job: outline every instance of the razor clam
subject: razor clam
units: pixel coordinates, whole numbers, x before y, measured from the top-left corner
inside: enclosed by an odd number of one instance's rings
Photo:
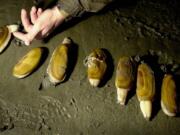
[[[66,76],[66,72],[68,64],[68,55],[69,47],[71,46],[72,42],[73,41],[69,38],[65,38],[63,41],[54,51],[51,58],[47,69],[47,73],[49,77],[49,81],[54,84],[56,85],[57,84],[64,81]]]
[[[40,63],[43,51],[43,48],[37,47],[39,48],[35,48],[29,51],[26,55],[22,57],[14,67],[12,73],[14,77],[19,78],[23,78],[27,76],[35,70],[39,64]]]
[[[1,27],[0,28],[0,53],[6,48],[10,40],[12,32],[13,32],[17,31],[19,26],[14,24],[15,25],[9,25]]]
[[[172,75],[170,74],[165,74],[165,75],[162,82],[161,93],[161,107],[164,113],[169,116],[175,116],[177,112],[176,94],[176,85]]]
[[[154,73],[150,67],[145,63],[143,63],[138,66],[137,79],[137,85],[136,92],[138,99],[140,103],[140,107],[142,112],[145,119],[149,120],[151,118],[152,108],[152,104],[155,94],[155,80]]]
[[[70,48],[72,44],[72,40],[71,39],[66,37],[63,41],[54,51],[51,57],[50,61],[48,65],[46,74],[45,74],[41,83],[40,82],[39,90],[46,89],[52,86],[55,86],[64,81],[66,77],[67,67],[68,66],[69,48]]]
[[[133,86],[134,76],[134,71],[133,67],[134,69],[133,63],[131,58],[124,56],[125,57],[120,57],[116,71],[115,85],[117,90],[117,99],[118,103],[122,104],[120,105],[125,105],[126,100],[128,92],[132,87]]]
[[[88,69],[87,68],[88,79],[90,83],[93,87],[97,87],[100,83],[104,76],[107,68],[106,57],[107,57],[105,53],[102,48],[96,48],[98,49],[94,49],[92,53],[87,57],[86,56],[85,62],[84,62]]]

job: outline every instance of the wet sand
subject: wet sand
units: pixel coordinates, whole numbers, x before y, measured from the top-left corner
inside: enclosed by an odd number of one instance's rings
[[[68,23],[57,30],[50,39],[45,42],[39,41],[34,41],[31,46],[14,46],[12,41],[7,48],[0,56],[0,134],[3,135],[90,135],[118,135],[122,134],[129,135],[170,135],[176,135],[180,133],[180,117],[170,118],[163,113],[159,106],[159,96],[155,102],[152,121],[146,121],[143,117],[139,107],[139,103],[135,94],[135,89],[133,89],[128,99],[126,106],[121,106],[117,103],[116,90],[114,85],[116,65],[119,57],[124,55],[131,56],[147,54],[148,50],[160,51],[176,63],[180,63],[180,30],[180,18],[178,15],[178,9],[176,4],[167,1],[149,2],[144,0],[130,2],[120,2],[111,6],[99,13],[94,15],[89,15],[80,19]],[[72,38],[74,42],[74,63],[71,69],[71,73],[65,82],[55,87],[51,87],[45,90],[38,91],[39,86],[45,74],[48,63],[52,53],[56,46],[67,36]],[[108,77],[105,81],[104,85],[99,88],[94,88],[89,85],[86,73],[86,68],[83,64],[84,58],[96,47],[105,48],[109,52],[109,56],[111,68]],[[31,48],[42,46],[47,48],[49,52],[43,64],[31,75],[23,79],[17,79],[12,76],[12,69],[19,59],[31,49]],[[33,5],[32,1],[26,0],[0,0],[0,26],[17,22],[20,18],[20,9],[24,8],[28,9]],[[161,79],[156,79],[157,83],[161,83]],[[157,94],[161,90],[157,88]],[[174,74],[178,75],[178,72]]]

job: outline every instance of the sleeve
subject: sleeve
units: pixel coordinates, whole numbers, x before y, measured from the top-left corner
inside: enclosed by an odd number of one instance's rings
[[[65,14],[70,16],[75,17],[81,16],[84,12],[97,12],[103,8],[109,3],[115,0],[59,0],[58,3],[58,7],[60,10],[61,11]]]

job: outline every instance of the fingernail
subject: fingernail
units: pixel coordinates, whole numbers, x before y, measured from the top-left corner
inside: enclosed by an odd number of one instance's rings
[[[27,11],[24,9],[22,9],[21,12],[23,14]]]
[[[36,10],[36,7],[34,6],[33,5],[32,10]]]
[[[39,11],[42,11],[42,8],[38,8]]]

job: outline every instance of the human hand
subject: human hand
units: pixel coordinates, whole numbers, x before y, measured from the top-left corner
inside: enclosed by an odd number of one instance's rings
[[[41,8],[32,7],[30,13],[30,17],[28,17],[27,11],[24,9],[21,10],[21,20],[23,25],[26,32],[27,33],[18,32],[14,32],[13,35],[19,39],[25,42],[26,45],[30,45],[33,39],[41,39],[46,37],[59,25],[63,22],[66,17],[66,16],[61,13],[57,7],[55,7],[51,9],[47,9],[43,11],[42,10]]]

